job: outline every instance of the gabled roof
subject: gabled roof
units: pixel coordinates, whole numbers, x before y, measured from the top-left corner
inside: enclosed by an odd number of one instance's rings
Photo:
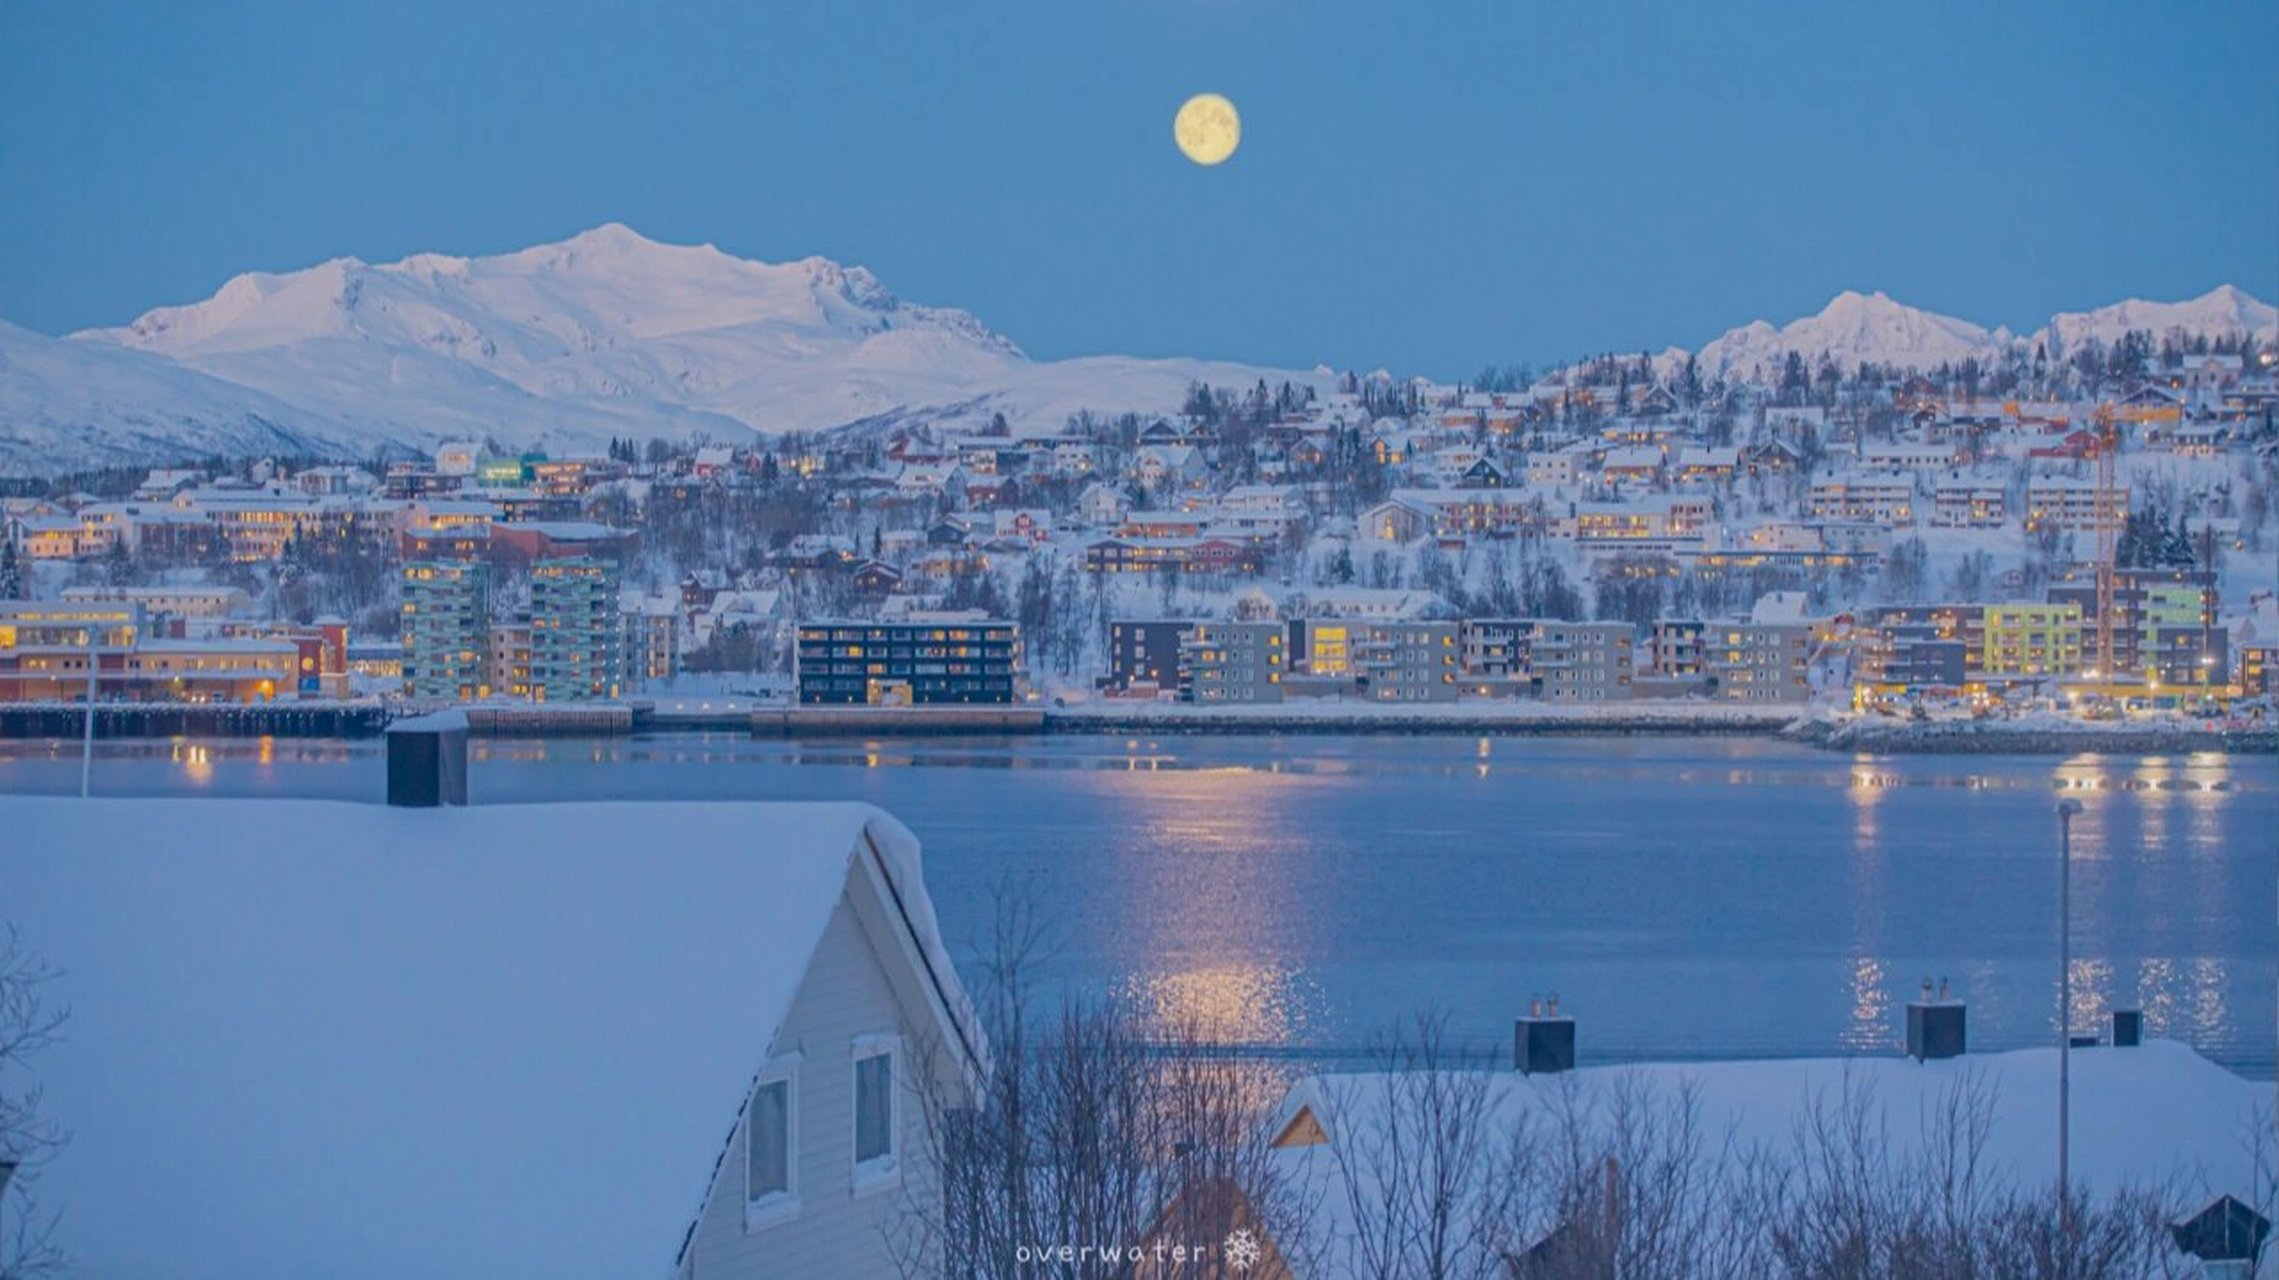
[[[63,1212],[65,1245],[88,1270],[166,1277],[216,1269],[239,1275],[656,1275],[681,1235],[697,1178],[775,1037],[851,875],[882,885],[914,962],[931,985],[945,1041],[971,1032],[972,1017],[941,943],[911,834],[886,813],[862,804],[588,803],[417,810],[317,801],[68,799],[0,796],[0,826],[36,836],[0,845],[0,883],[31,947],[67,976],[57,996],[75,1008],[70,1037],[40,1062],[54,1112],[75,1134],[67,1154],[42,1172],[42,1203]],[[157,1151],[193,1158],[198,1174],[152,1196],[147,1173]]]

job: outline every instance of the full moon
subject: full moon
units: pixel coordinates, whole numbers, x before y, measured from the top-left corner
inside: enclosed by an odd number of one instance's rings
[[[1175,141],[1183,154],[1198,165],[1213,166],[1222,163],[1234,153],[1240,141],[1240,118],[1232,102],[1217,93],[1203,93],[1191,97],[1179,109],[1174,124]]]

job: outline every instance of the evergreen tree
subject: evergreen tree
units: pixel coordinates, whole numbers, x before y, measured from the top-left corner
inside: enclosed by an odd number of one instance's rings
[[[20,599],[25,595],[22,571],[15,542],[12,538],[0,538],[0,601]]]

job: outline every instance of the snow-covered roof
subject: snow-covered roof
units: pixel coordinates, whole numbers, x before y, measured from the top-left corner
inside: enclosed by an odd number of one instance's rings
[[[1667,1108],[1687,1088],[1698,1089],[1698,1130],[1712,1160],[1729,1133],[1738,1151],[1758,1146],[1785,1157],[1811,1108],[1839,1109],[1848,1088],[1882,1118],[1874,1154],[1902,1163],[1922,1152],[1941,1105],[1965,1080],[1993,1097],[1981,1171],[2028,1189],[2047,1186],[2055,1163],[2057,1051],[2034,1049],[1919,1063],[1902,1057],[1715,1062],[1589,1067],[1557,1076],[1494,1072],[1487,1081],[1486,1122],[1500,1138],[1525,1125],[1549,1142],[1570,1091],[1586,1124],[1603,1124],[1618,1090],[1631,1089]],[[2126,1184],[2163,1184],[2193,1204],[2222,1192],[2251,1197],[2258,1187],[2249,1144],[2270,1091],[2204,1059],[2182,1043],[2149,1041],[2139,1047],[2080,1050],[2071,1054],[2072,1172],[2076,1185],[2103,1194]],[[1385,1073],[1356,1073],[1303,1078],[1287,1094],[1273,1129],[1279,1133],[1307,1110],[1332,1144],[1345,1144],[1343,1165],[1326,1145],[1291,1146],[1280,1152],[1292,1185],[1327,1189],[1307,1226],[1326,1259],[1325,1277],[1352,1274],[1335,1263],[1351,1230],[1352,1207],[1339,1178],[1376,1178],[1394,1095]]]
[[[666,1270],[755,1068],[763,1062],[857,858],[872,846],[956,1017],[966,1014],[920,876],[917,842],[892,816],[863,804],[591,803],[416,810],[330,801],[78,799],[0,796],[0,826],[27,837],[0,846],[0,882],[25,944],[63,973],[50,995],[73,1012],[68,1037],[38,1060],[50,1112],[74,1136],[39,1181],[40,1203],[62,1213],[62,1243],[89,1273],[155,1277],[234,1275],[624,1277]],[[154,1159],[177,1170],[160,1190],[150,1181]]]

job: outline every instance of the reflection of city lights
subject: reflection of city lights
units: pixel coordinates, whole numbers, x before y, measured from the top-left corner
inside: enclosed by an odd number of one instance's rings
[[[177,744],[176,757],[183,765],[185,776],[191,784],[200,787],[208,786],[212,780],[214,772],[208,748],[201,744],[190,744],[186,746]]]
[[[1886,972],[1880,960],[1870,956],[1861,956],[1854,959],[1851,982],[1853,998],[1849,1021],[1841,1037],[1844,1047],[1857,1051],[1890,1047],[1894,1038],[1891,1020],[1891,999],[1886,983]]]
[[[1292,971],[1274,964],[1239,964],[1132,977],[1126,991],[1153,1034],[1168,1039],[1194,1037],[1206,1043],[1257,1046],[1287,1046],[1297,1038],[1305,1019],[1295,994],[1296,976]]]

